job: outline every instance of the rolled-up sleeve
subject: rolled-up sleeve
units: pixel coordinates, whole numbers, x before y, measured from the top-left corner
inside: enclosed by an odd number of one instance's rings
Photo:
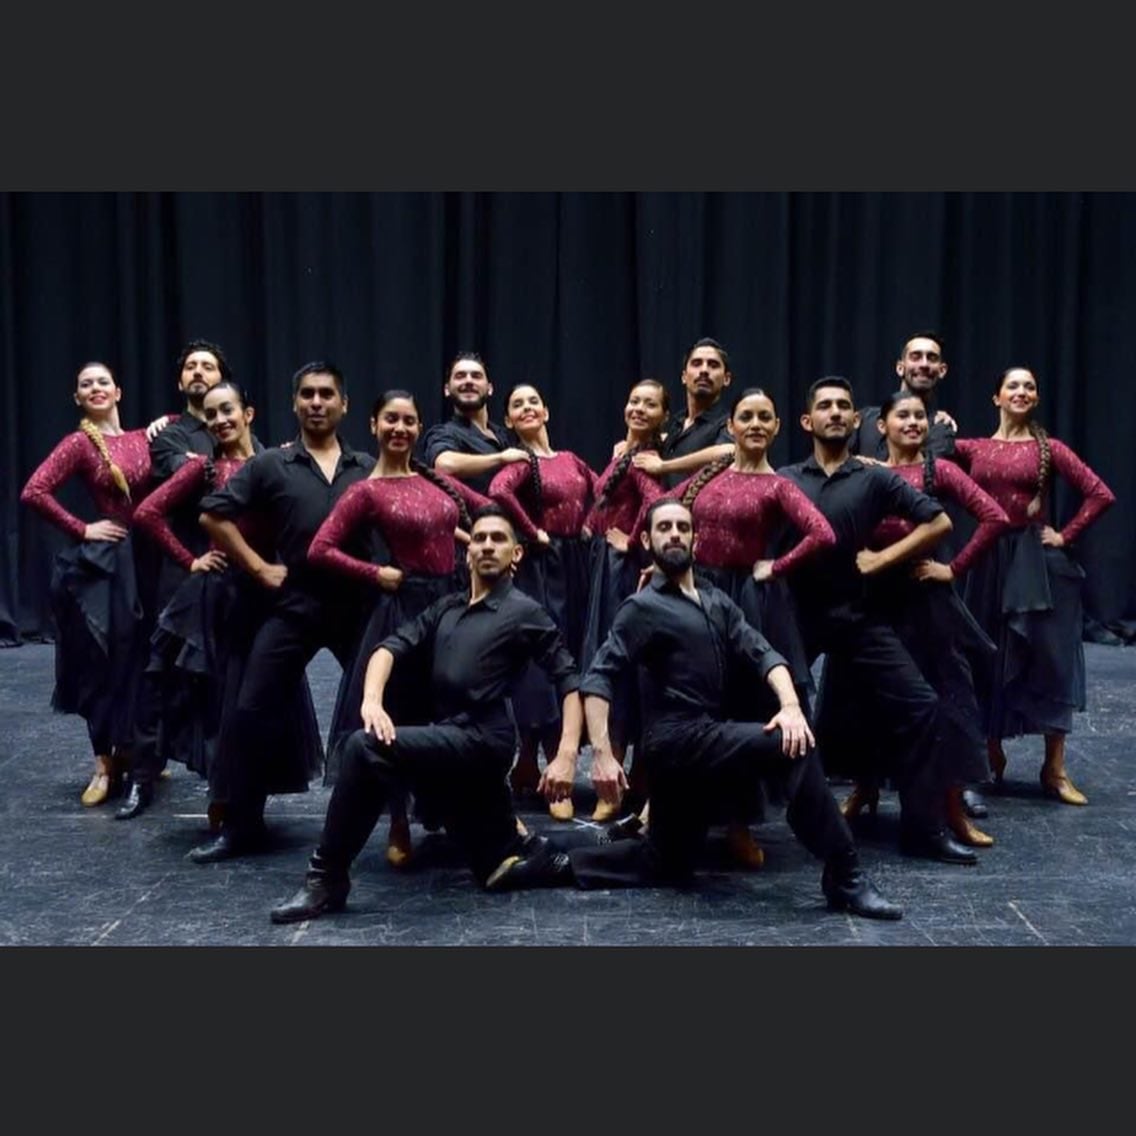
[[[609,702],[613,701],[616,684],[620,676],[636,663],[646,638],[643,627],[645,613],[638,610],[637,605],[625,602],[617,612],[608,635],[594,657],[591,664],[580,685],[580,693],[584,696],[591,695],[600,697]]]

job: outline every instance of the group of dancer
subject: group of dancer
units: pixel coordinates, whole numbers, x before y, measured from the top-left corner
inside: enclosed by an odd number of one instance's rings
[[[701,338],[682,360],[683,410],[671,416],[666,385],[646,378],[629,390],[622,433],[602,474],[551,442],[549,408],[537,386],[524,382],[506,393],[502,425],[490,420],[491,379],[480,355],[460,353],[444,378],[453,417],[426,430],[413,393],[388,389],[370,407],[376,457],[353,450],[338,431],[349,404],[344,376],[328,361],[309,362],[292,377],[297,438],[266,450],[253,436],[254,409],[217,344],[191,341],[175,367],[184,409],[142,431],[120,427],[121,386],[102,362],[82,367],[73,393],[82,420],[29,478],[21,498],[75,540],[56,560],[50,593],[57,632],[54,708],[85,718],[96,765],[81,800],[89,808],[127,793],[115,816],[128,821],[152,805],[165,762],[179,760],[208,780],[210,839],[189,853],[197,864],[230,859],[270,846],[263,815],[269,795],[305,791],[322,769],[333,788],[323,831],[300,892],[271,913],[276,923],[317,917],[346,905],[350,868],[385,809],[390,815],[387,858],[396,867],[412,860],[411,817],[457,842],[482,887],[647,885],[686,879],[712,824],[725,825],[733,857],[752,869],[764,859],[752,830],[777,803],[800,841],[823,863],[822,889],[830,907],[877,919],[901,917],[862,872],[848,823],[891,786],[899,793],[901,850],[948,863],[973,864],[994,839],[972,823],[990,812],[978,786],[1005,777],[1005,737],[1043,735],[1042,788],[1064,804],[1087,803],[1065,768],[1065,739],[1085,699],[1080,567],[1067,548],[1115,498],[1097,475],[1037,422],[1038,380],[1026,367],[1009,368],[994,385],[997,428],[990,438],[964,439],[936,396],[947,369],[942,336],[920,331],[905,342],[896,365],[898,388],[877,407],[857,408],[849,380],[828,375],[809,386],[799,423],[814,445],[806,461],[775,469],[769,454],[783,426],[772,397],[758,386],[734,392],[727,349]],[[515,815],[514,797],[537,792],[557,821],[571,819],[577,758],[585,735],[591,746],[596,826],[533,835]],[[343,668],[325,753],[304,668],[326,646]],[[86,484],[99,519],[88,524],[64,509],[54,494],[71,477]],[[1057,530],[1050,503],[1057,474],[1082,496],[1074,517]],[[837,776],[855,784],[841,805],[828,784]]]

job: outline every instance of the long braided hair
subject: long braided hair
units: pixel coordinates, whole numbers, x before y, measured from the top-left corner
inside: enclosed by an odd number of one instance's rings
[[[529,469],[529,477],[518,495],[523,494],[530,513],[539,527],[544,508],[543,487],[539,464],[539,459],[535,452],[517,435],[518,447],[526,452]],[[543,396],[532,383],[517,383],[511,389],[506,398],[506,408],[517,390],[523,387],[529,387],[535,391],[544,403]]]
[[[91,441],[98,453],[114,484],[120,491],[128,502],[132,500],[129,484],[122,470],[113,460],[103,434],[94,421],[84,416],[80,421],[78,429]],[[98,361],[89,361],[80,368],[77,374],[81,376],[84,371],[91,367],[101,367],[114,377],[109,367]]]
[[[932,497],[936,496],[935,489],[935,457],[929,442],[929,429],[930,423],[928,419],[928,435],[924,442],[922,453],[923,457],[922,487],[924,494]],[[900,401],[920,398],[907,389],[900,389],[888,396],[881,404],[879,410],[879,420],[885,423],[887,417]]]
[[[699,494],[708,483],[733,464],[734,454],[726,454],[702,468],[683,493],[681,503],[689,509],[693,510],[693,504]],[[740,403],[748,398],[758,396],[765,397],[773,404],[771,396],[760,387],[750,387],[741,391],[732,402],[729,416],[731,421]]]
[[[658,449],[661,445],[660,422],[646,443],[627,446],[612,471],[595,505],[596,510],[603,510],[614,496],[619,486],[628,473],[635,455],[645,450]],[[662,383],[654,379],[643,379],[633,385],[629,393],[628,398],[639,386],[651,386],[658,389],[664,413],[663,422],[665,422],[670,409],[668,392]]]
[[[1035,495],[1030,501],[1027,507],[1027,515],[1034,518],[1041,512],[1044,496],[1052,469],[1052,455],[1049,436],[1046,430],[1031,416],[1027,423],[1028,431],[1038,444],[1039,456]],[[1030,367],[1014,366],[1005,370],[1000,377],[997,388],[998,393],[1009,374],[1014,371],[1024,371],[1037,381]]]
[[[412,455],[409,462],[410,469],[424,478],[449,497],[454,503],[458,510],[460,526],[468,531],[472,524],[470,514],[464,498],[439,474]],[[409,401],[421,421],[420,413],[414,394],[402,389],[391,389],[382,393],[373,405],[370,416],[376,423],[383,409],[391,402],[398,399]]]

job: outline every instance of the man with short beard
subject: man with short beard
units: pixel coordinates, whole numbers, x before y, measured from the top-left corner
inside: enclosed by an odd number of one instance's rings
[[[609,634],[581,684],[587,727],[594,749],[592,776],[598,795],[617,804],[627,783],[622,767],[612,754],[608,731],[609,708],[620,677],[640,667],[644,700],[641,748],[647,763],[651,812],[647,837],[573,849],[567,855],[575,882],[582,888],[684,882],[690,877],[711,820],[726,802],[756,792],[758,777],[776,776],[783,786],[789,827],[806,848],[825,863],[821,886],[830,907],[868,918],[899,919],[902,910],[881,897],[861,868],[850,831],[828,787],[785,660],[746,621],[740,609],[720,589],[694,583],[692,550],[695,527],[691,511],[674,498],[661,497],[650,506],[641,539],[658,569],[646,587],[622,603]],[[770,686],[781,707],[768,723],[732,721],[725,717],[724,691],[740,674]]]
[[[499,506],[489,505],[474,512],[467,557],[471,581],[469,591],[444,596],[381,643],[372,656],[366,672],[362,710],[363,727],[348,739],[318,846],[310,860],[305,884],[292,899],[271,910],[272,923],[286,923],[311,919],[344,909],[350,888],[349,871],[393,795],[408,790],[428,796],[451,837],[462,846],[477,882],[488,889],[570,882],[570,876],[547,870],[557,863],[543,838],[519,835],[506,777],[513,755],[514,732],[505,697],[522,669],[533,661],[550,676],[562,701],[562,732],[556,758],[545,768],[540,788],[549,800],[563,799],[571,793],[582,721],[576,668],[553,621],[536,602],[512,585],[512,570],[523,554],[510,518]],[[392,721],[382,702],[393,669],[410,655],[427,655],[437,718],[427,725],[405,726]]]
[[[488,487],[494,475],[502,465],[527,459],[526,451],[511,445],[505,428],[488,420],[487,402],[494,391],[481,357],[473,352],[464,352],[456,356],[449,369],[443,391],[453,410],[451,420],[431,426],[420,440],[420,453],[424,464],[463,481],[483,495],[488,495]]]

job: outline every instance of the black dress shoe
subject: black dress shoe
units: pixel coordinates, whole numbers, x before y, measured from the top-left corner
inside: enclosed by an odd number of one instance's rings
[[[830,910],[845,911],[866,918],[889,920],[897,920],[902,917],[903,909],[883,898],[860,867],[841,872],[831,865],[826,865],[822,878],[822,888]]]
[[[988,816],[988,808],[980,793],[975,790],[966,788],[962,792],[962,803],[967,816],[973,819],[981,819]]]
[[[154,788],[153,783],[147,780],[132,780],[126,800],[114,814],[114,818],[124,820],[134,818],[142,812],[152,803],[154,796]]]
[[[902,833],[900,844],[901,850],[905,855],[937,860],[941,862],[972,866],[978,862],[977,854],[971,849],[953,840],[945,828],[934,831],[914,831]]]
[[[208,864],[238,857],[262,850],[267,843],[267,830],[261,828],[247,832],[230,828],[223,828],[221,832],[215,839],[194,849],[188,854],[188,858],[198,864]]]
[[[350,888],[349,880],[309,875],[303,887],[288,901],[272,909],[270,913],[271,923],[282,924],[311,920],[324,914],[343,911]]]
[[[506,857],[490,875],[484,885],[486,890],[499,892],[521,888],[548,887],[571,885],[575,880],[567,853],[554,851],[552,846],[546,838],[536,835],[532,835],[524,839],[520,853]]]

